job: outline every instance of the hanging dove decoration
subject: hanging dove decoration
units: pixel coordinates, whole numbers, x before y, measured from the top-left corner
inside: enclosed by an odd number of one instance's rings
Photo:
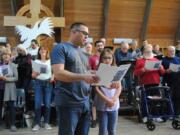
[[[25,48],[29,48],[31,44],[31,42],[32,40],[37,38],[40,35],[44,34],[50,36],[48,37],[52,37],[53,33],[54,35],[53,24],[50,18],[45,18],[44,20],[36,22],[34,26],[32,27],[34,28],[29,28],[25,26],[21,25],[18,25],[15,27],[17,34],[21,36],[20,41],[24,43],[21,44],[24,45]]]

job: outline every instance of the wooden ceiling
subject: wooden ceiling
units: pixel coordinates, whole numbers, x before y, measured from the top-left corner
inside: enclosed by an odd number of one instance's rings
[[[109,28],[107,36],[112,38],[115,37],[123,37],[130,38],[128,37],[135,38],[139,38],[143,21],[144,12],[146,4],[146,1],[144,0],[121,0],[121,2],[120,2],[117,0],[110,0],[109,21],[108,29]]]
[[[173,39],[175,36],[178,23],[179,20],[180,22],[180,0],[154,0],[153,3],[152,10],[151,8],[151,13],[149,21],[148,30],[148,38],[168,38]]]
[[[66,21],[66,26],[63,30],[62,34],[58,35],[63,39],[61,40],[67,40],[69,32],[69,28],[72,23],[77,21],[86,23],[90,29],[90,34],[95,40],[99,38],[104,36],[108,39],[108,43],[112,45],[112,38],[134,38],[140,40],[142,35],[152,42],[156,42],[163,46],[173,43],[175,39],[180,41],[180,29],[178,25],[180,22],[180,0],[41,0],[43,4],[50,8],[53,12],[55,16],[60,16],[62,10]],[[17,11],[23,5],[29,3],[29,0],[0,0],[0,36],[6,36],[13,37],[13,28],[3,27],[3,16],[8,15],[13,15],[13,8],[8,8],[11,7],[11,1],[15,1]],[[149,1],[151,4],[149,11],[149,13],[147,9]],[[145,17],[146,13],[150,16]],[[63,1],[63,5],[59,4]],[[63,10],[59,9],[63,6]]]

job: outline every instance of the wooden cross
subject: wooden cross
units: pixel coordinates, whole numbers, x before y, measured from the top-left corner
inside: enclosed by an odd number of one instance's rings
[[[29,25],[33,26],[36,22],[43,19],[44,18],[39,18],[41,4],[41,0],[30,0],[30,8],[31,18],[27,18],[26,16],[4,16],[4,26],[9,26],[24,25]],[[53,26],[56,27],[64,27],[65,25],[65,18],[63,17],[50,17],[53,23]]]

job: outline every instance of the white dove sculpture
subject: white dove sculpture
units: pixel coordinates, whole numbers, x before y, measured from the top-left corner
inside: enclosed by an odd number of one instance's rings
[[[25,26],[21,25],[18,25],[15,27],[17,34],[21,36],[20,40],[21,40],[22,43],[23,41],[22,46],[23,44],[25,48],[29,48],[31,44],[31,40],[36,39],[39,35],[43,34],[47,35],[51,37],[53,34],[54,33],[53,28],[53,24],[50,18],[45,18],[44,20],[36,22],[34,26],[32,27],[34,28],[29,28]]]

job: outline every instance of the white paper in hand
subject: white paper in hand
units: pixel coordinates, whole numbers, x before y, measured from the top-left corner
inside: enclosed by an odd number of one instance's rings
[[[149,70],[159,70],[159,69],[161,65],[161,62],[163,61],[150,61],[146,60],[145,64],[145,68]]]
[[[3,65],[1,66],[0,67],[0,74],[1,76],[5,76],[9,74],[10,73],[10,69],[9,65]]]
[[[106,64],[101,63],[99,67],[97,73],[96,71],[96,75],[100,78],[100,82],[97,84],[96,85],[108,86],[107,87],[113,82],[116,81],[121,81],[124,76],[128,70],[131,64],[122,65],[119,67],[115,66],[111,66]]]
[[[32,61],[32,65],[33,71],[40,73],[47,73],[47,65],[38,63],[34,61]]]
[[[169,69],[173,71],[173,72],[177,72],[180,71],[180,64],[176,64],[170,63]]]

